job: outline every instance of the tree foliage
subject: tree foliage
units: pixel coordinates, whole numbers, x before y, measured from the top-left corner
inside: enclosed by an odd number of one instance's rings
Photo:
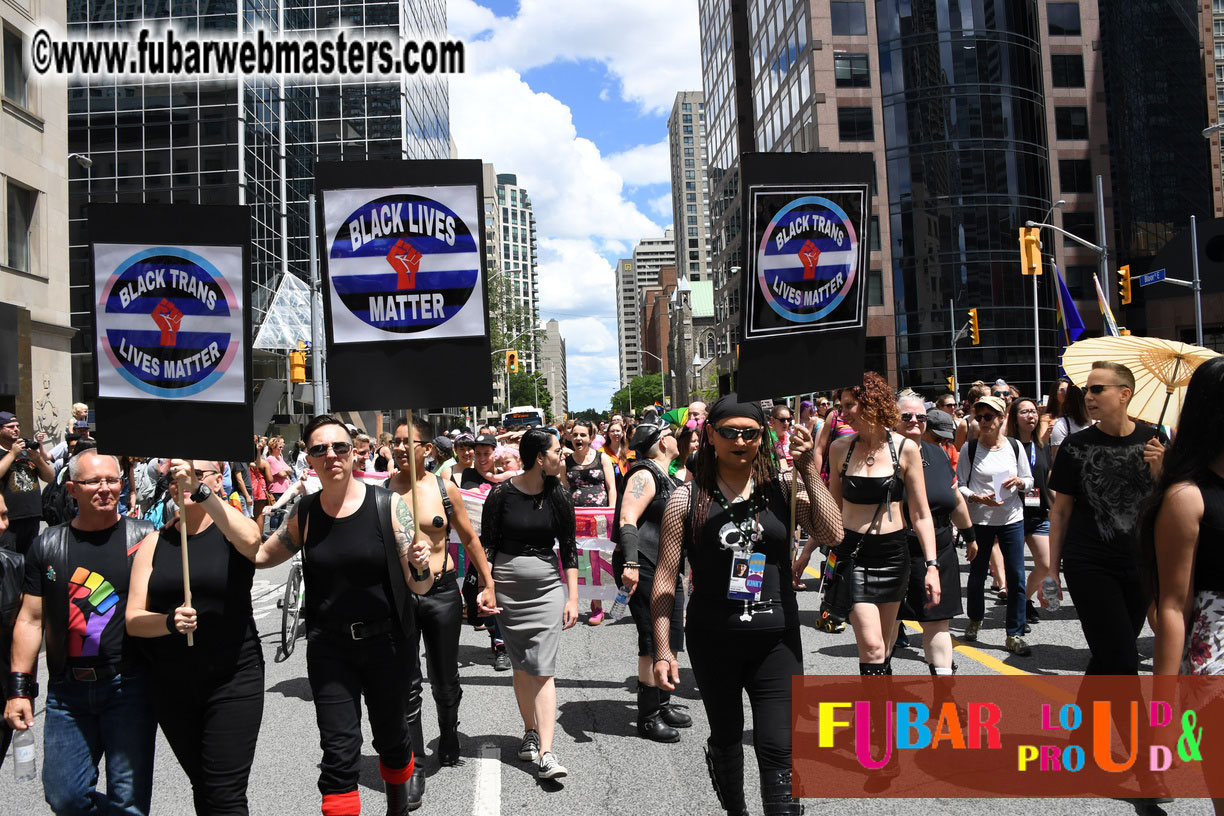
[[[532,373],[521,371],[509,375],[510,401],[511,406],[530,405],[544,409],[547,419],[553,420],[552,406],[554,398],[548,390],[547,382],[544,376],[538,372]]]
[[[617,391],[612,398],[612,411],[619,413],[631,413],[640,414],[645,408],[654,406],[657,401],[663,401],[662,384],[662,373],[658,373],[635,377],[628,386]]]

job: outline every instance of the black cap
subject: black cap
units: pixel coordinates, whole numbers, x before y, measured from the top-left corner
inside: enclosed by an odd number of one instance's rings
[[[663,424],[654,422],[643,422],[637,426],[631,439],[629,446],[638,456],[642,456],[656,443],[665,427]]]
[[[933,433],[937,437],[948,440],[952,440],[955,435],[955,421],[945,410],[938,408],[932,408],[927,413],[928,420],[927,429]]]
[[[487,445],[492,447],[496,447],[498,443],[495,437],[488,434],[481,434],[475,438],[474,445]]]
[[[438,436],[431,441],[435,449],[440,453],[446,456],[450,456],[453,450],[453,445],[451,440],[445,436]]]

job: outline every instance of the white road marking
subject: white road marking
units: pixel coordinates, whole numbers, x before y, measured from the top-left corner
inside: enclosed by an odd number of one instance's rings
[[[500,816],[501,776],[501,758],[499,748],[494,744],[484,744],[481,748],[478,764],[476,786],[476,792],[473,810],[474,816]]]

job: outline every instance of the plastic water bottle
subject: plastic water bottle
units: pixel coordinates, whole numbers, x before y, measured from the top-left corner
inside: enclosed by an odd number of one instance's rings
[[[1059,590],[1059,586],[1052,577],[1046,577],[1042,582],[1041,586],[1042,596],[1046,600],[1049,611],[1057,611],[1060,607],[1061,603],[1058,597]]]
[[[614,621],[618,620],[624,616],[629,598],[629,590],[620,587],[612,607],[608,614],[609,618]]]
[[[12,741],[14,759],[15,777],[17,782],[26,782],[35,780],[36,776],[35,742],[32,730],[28,728],[23,731],[15,731]]]

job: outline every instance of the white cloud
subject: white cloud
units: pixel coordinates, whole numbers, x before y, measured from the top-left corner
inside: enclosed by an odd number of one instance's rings
[[[605,321],[592,317],[560,320],[560,330],[567,343],[567,354],[597,355],[617,352],[617,340]]]
[[[578,239],[543,239],[541,243],[540,262],[538,267],[541,314],[547,318],[557,311],[563,315],[594,316],[614,316],[616,303],[614,270],[611,263],[599,253],[591,242]]]
[[[650,201],[648,206],[651,211],[663,218],[672,218],[674,215],[672,198],[671,191],[655,198]]]
[[[612,167],[618,171],[626,184],[633,187],[661,184],[670,184],[671,179],[669,141],[665,137],[662,141],[646,145],[639,145],[626,151],[610,155],[607,160]]]
[[[699,27],[696,2],[659,2],[655,0],[619,0],[613,3],[576,3],[571,0],[522,0],[516,16],[499,18],[470,0],[449,0],[448,26],[452,36],[470,39],[491,29],[491,36],[467,49],[470,66],[510,66],[521,72],[558,61],[596,60],[603,63],[620,82],[620,96],[650,112],[669,112],[678,91],[701,89]]]
[[[605,409],[609,406],[611,395],[619,388],[619,371],[616,356],[587,356],[570,354],[567,358],[567,381],[570,411],[574,412],[588,408]]]

